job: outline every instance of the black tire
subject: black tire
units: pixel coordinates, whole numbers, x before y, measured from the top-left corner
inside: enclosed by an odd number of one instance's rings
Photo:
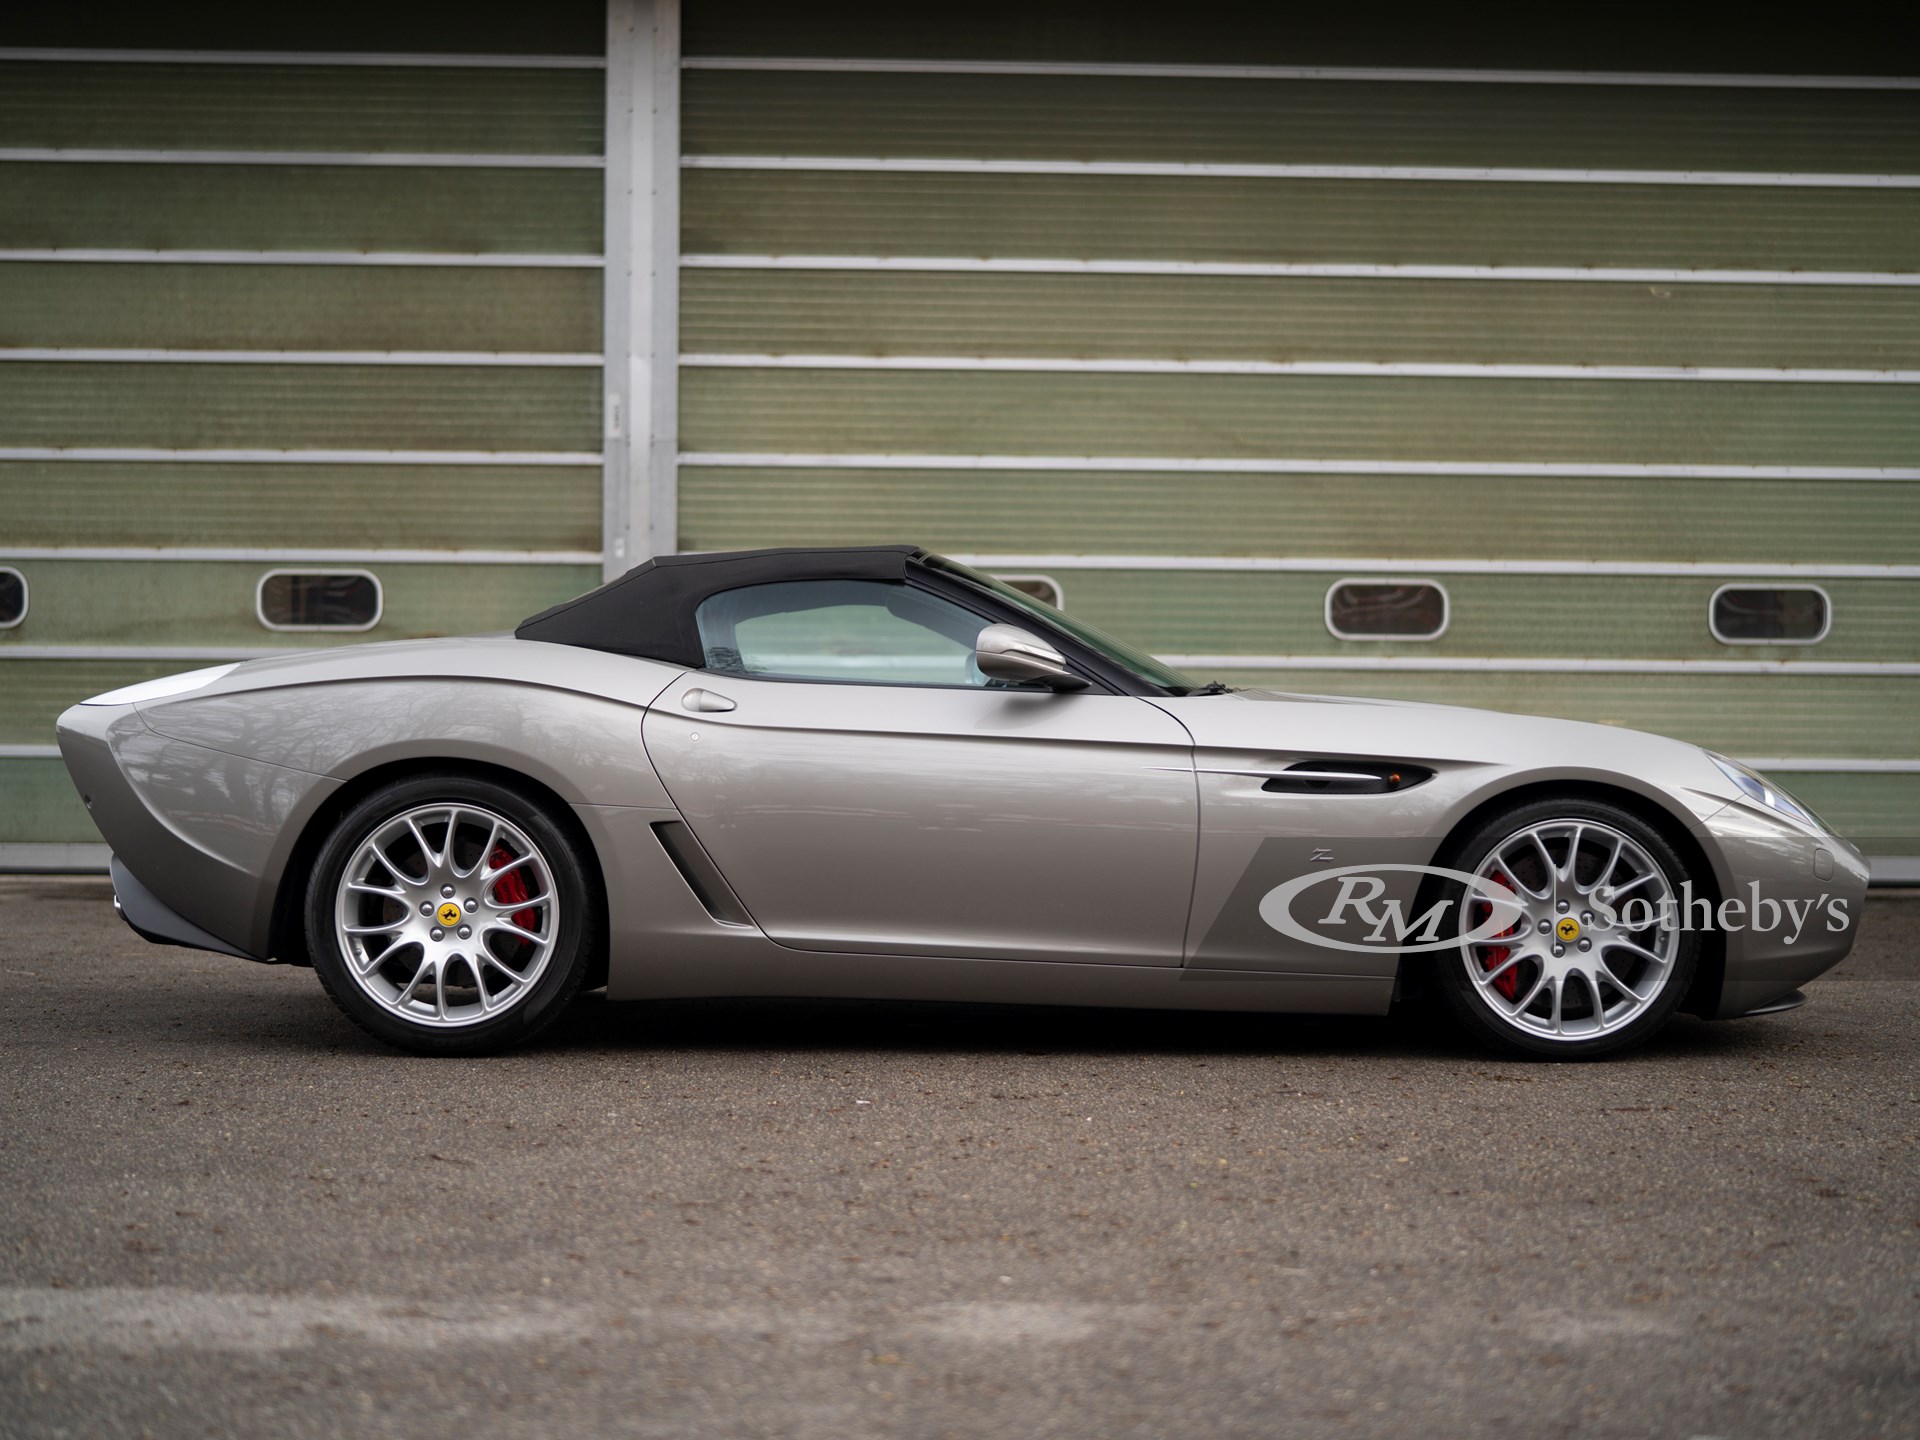
[[[605,903],[598,874],[578,833],[533,796],[508,784],[459,773],[425,773],[381,786],[354,805],[338,822],[316,858],[307,891],[303,922],[313,966],[328,995],[361,1029],[391,1045],[423,1055],[476,1055],[496,1052],[527,1042],[557,1018],[594,970],[604,967]],[[422,807],[471,806],[507,820],[537,852],[550,883],[557,910],[543,967],[522,991],[503,981],[513,996],[501,1013],[447,1027],[415,1022],[375,998],[355,977],[336,926],[338,898],[347,867],[381,828]],[[455,973],[463,983],[483,970],[476,966]],[[505,967],[485,971],[498,981]],[[475,980],[483,997],[488,982]]]
[[[1586,982],[1597,973],[1588,958],[1576,955],[1565,962],[1581,969],[1581,984],[1566,976],[1569,1010],[1578,1005],[1585,1013],[1576,1024],[1596,1015],[1601,1027],[1593,1034],[1569,1038],[1529,1032],[1529,1027],[1549,1023],[1538,1000],[1527,1016],[1501,1013],[1487,994],[1489,975],[1476,982],[1469,967],[1496,972],[1512,953],[1487,946],[1449,948],[1435,953],[1435,985],[1449,1014],[1475,1039],[1515,1058],[1581,1061],[1615,1055],[1645,1042],[1669,1021],[1685,998],[1697,967],[1702,938],[1699,932],[1682,928],[1674,932],[1672,953],[1663,973],[1627,954],[1629,963],[1645,966],[1645,994],[1632,980],[1616,990],[1611,973]],[[1504,843],[1536,826],[1551,827],[1557,822],[1597,824],[1628,838],[1660,873],[1675,897],[1689,880],[1700,882],[1681,855],[1659,830],[1628,809],[1593,799],[1548,797],[1496,814],[1444,849],[1436,865],[1476,874]],[[1613,934],[1660,946],[1651,933],[1604,926],[1581,932],[1582,939],[1601,935],[1592,958],[1607,950]],[[1466,887],[1457,881],[1443,887],[1456,937],[1460,932]],[[1514,992],[1550,965],[1544,956],[1538,961],[1514,963]],[[1581,832],[1580,856],[1591,856],[1594,832]],[[1545,935],[1537,942],[1550,954],[1555,935]],[[1540,904],[1544,913],[1560,910],[1557,902]],[[1606,1017],[1616,1010],[1621,1014],[1616,1029]],[[1576,858],[1576,868],[1604,863]],[[1526,878],[1540,884],[1544,866]]]

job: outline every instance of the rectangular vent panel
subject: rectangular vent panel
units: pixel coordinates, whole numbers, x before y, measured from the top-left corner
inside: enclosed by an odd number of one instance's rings
[[[697,899],[713,918],[724,924],[751,927],[754,922],[717,867],[686,825],[680,821],[661,821],[651,826],[663,849]]]

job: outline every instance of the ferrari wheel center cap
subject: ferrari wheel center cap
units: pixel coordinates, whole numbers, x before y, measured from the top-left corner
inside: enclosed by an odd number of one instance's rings
[[[1582,928],[1580,922],[1572,916],[1564,916],[1558,922],[1555,928],[1555,934],[1562,943],[1571,943],[1579,937]]]
[[[436,918],[441,927],[452,928],[460,922],[462,915],[461,907],[456,903],[450,900],[442,904],[436,912]]]

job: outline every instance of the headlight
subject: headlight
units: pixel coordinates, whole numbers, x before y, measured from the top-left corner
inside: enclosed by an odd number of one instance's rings
[[[164,677],[113,690],[80,702],[87,705],[116,705],[149,702],[190,692],[210,685],[237,669],[241,661]]]
[[[1743,796],[1755,803],[1796,821],[1820,833],[1827,833],[1828,828],[1813,812],[1762,776],[1730,759],[1713,752],[1705,753]]]

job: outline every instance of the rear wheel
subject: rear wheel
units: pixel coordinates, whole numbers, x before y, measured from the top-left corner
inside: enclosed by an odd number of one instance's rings
[[[550,1023],[581,986],[602,945],[599,889],[573,838],[540,804],[510,786],[465,775],[412,777],[383,787],[358,803],[339,823],[319,854],[305,907],[309,950],[324,988],[351,1018],[381,1040],[422,1053],[474,1055],[523,1042]]]
[[[1598,1058],[1644,1042],[1672,1016],[1692,983],[1701,937],[1678,923],[1684,888],[1692,876],[1680,855],[1658,831],[1628,810],[1595,800],[1548,800],[1526,804],[1493,818],[1450,850],[1444,863],[1512,893],[1511,907],[1454,888],[1461,933],[1456,949],[1439,953],[1440,988],[1450,1008],[1470,1032],[1512,1054],[1561,1059]]]

